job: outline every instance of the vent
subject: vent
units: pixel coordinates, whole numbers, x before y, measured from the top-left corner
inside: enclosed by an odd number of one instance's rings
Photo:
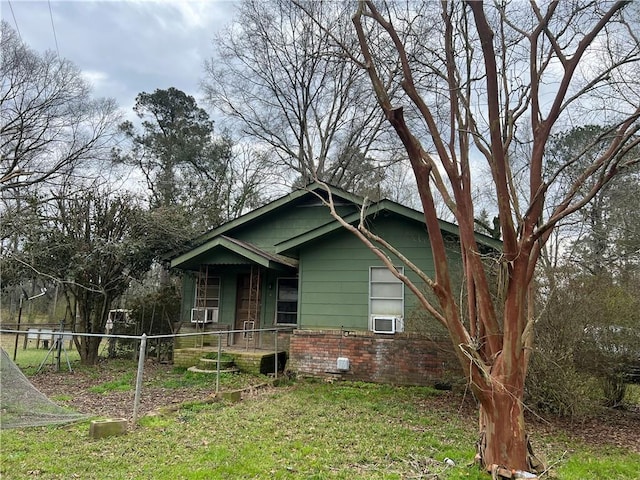
[[[191,323],[218,323],[218,308],[201,308],[193,308],[191,311]]]
[[[348,371],[350,367],[350,363],[349,358],[344,357],[340,357],[338,358],[337,359],[337,370],[342,371]]]
[[[374,333],[395,334],[397,327],[397,318],[392,316],[372,316],[372,325]]]

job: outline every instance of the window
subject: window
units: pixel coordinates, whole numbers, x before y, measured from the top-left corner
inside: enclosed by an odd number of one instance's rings
[[[191,321],[199,323],[217,322],[220,297],[220,277],[214,275],[207,268],[203,268],[196,278],[194,306],[192,312]]]
[[[386,267],[370,267],[370,297],[369,302],[370,324],[370,330],[391,333],[403,331],[404,303],[404,284]],[[403,267],[396,267],[398,271],[403,272]]]
[[[298,290],[298,278],[279,278],[277,282],[277,295],[276,318],[276,324],[297,324]]]

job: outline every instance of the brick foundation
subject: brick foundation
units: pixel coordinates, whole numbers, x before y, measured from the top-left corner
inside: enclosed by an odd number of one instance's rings
[[[362,331],[308,330],[296,330],[291,337],[288,369],[306,375],[325,377],[339,377],[344,379],[403,385],[433,385],[439,382],[462,378],[462,373],[448,339],[434,340],[418,334],[405,334],[385,335]],[[337,370],[337,357],[345,357],[349,359],[350,369],[343,372]]]

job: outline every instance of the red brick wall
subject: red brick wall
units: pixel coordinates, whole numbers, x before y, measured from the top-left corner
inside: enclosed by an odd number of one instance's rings
[[[345,332],[330,330],[295,330],[290,340],[289,360],[288,368],[303,375],[331,377],[337,376],[344,379],[403,385],[432,385],[437,382],[461,377],[461,370],[455,357],[448,339],[434,340],[418,334],[401,334],[389,335],[360,331]],[[349,359],[350,369],[345,372],[337,371],[337,357],[345,357]]]

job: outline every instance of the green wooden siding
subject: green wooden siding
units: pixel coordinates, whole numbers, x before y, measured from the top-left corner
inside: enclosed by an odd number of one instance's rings
[[[219,273],[221,278],[220,292],[219,323],[224,325],[228,325],[232,330],[234,323],[235,315],[237,282],[236,278],[237,274],[236,267],[226,267],[221,266]]]
[[[267,251],[276,252],[276,246],[291,239],[286,254],[299,259],[299,280],[298,325],[303,328],[368,329],[369,319],[369,268],[384,265],[360,240],[346,230],[340,229],[295,248],[291,245],[298,245],[299,236],[333,222],[328,209],[311,194],[293,202],[224,231],[224,235],[253,244]],[[433,261],[425,227],[416,216],[409,216],[394,210],[383,210],[366,218],[370,229],[391,243],[429,275],[433,276]],[[251,260],[221,247],[215,247],[210,251],[182,264],[180,268],[198,270],[200,263],[217,263],[221,280],[219,323],[234,326],[238,274],[249,272]],[[294,277],[296,272],[281,272],[262,269],[262,279],[260,328],[274,326],[278,277]],[[184,277],[183,292],[182,321],[190,321],[190,312],[194,302],[194,276],[187,273]],[[406,286],[404,292],[404,320],[419,303]],[[339,210],[344,216],[356,212],[355,206],[339,206]],[[405,266],[405,272],[419,287],[423,287],[416,275]],[[459,253],[452,248],[452,263],[459,269]],[[394,264],[403,266],[396,258]]]
[[[300,295],[300,325],[306,328],[357,329],[368,330],[369,278],[369,267],[374,266],[383,266],[382,262],[358,239],[352,234],[346,231],[339,231],[323,240],[306,245],[300,251],[301,290]],[[394,215],[386,216],[382,215],[376,218],[375,232],[383,237],[429,274],[434,273],[430,247],[425,229],[421,224],[404,221]],[[405,315],[418,304],[415,297],[405,286]],[[414,282],[419,282],[418,277],[405,266],[405,272]],[[400,261],[396,259],[394,263],[401,267]]]
[[[256,221],[233,230],[229,235],[239,239],[256,245],[268,251],[273,251],[276,244],[300,235],[332,221],[328,208],[323,205],[312,206],[302,205],[274,211]],[[345,207],[341,209],[343,214],[355,211],[354,207]]]
[[[201,258],[201,263],[208,264],[206,263],[212,264],[210,263],[233,265],[247,265],[247,259],[242,256],[237,254],[233,252],[227,251],[222,248],[218,248],[213,252],[208,255]]]
[[[197,257],[181,266],[183,269],[195,272],[199,271],[201,265],[204,264],[235,265],[246,265],[249,261],[242,256],[224,249],[223,247],[218,247],[204,255]]]

